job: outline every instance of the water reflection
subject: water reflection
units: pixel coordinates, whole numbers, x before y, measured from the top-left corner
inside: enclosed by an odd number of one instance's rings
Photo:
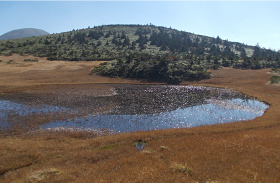
[[[21,127],[23,123],[27,123],[23,120],[24,117],[29,116],[36,116],[40,115],[53,113],[58,112],[56,113],[61,113],[65,111],[69,111],[70,110],[64,107],[63,107],[47,105],[38,105],[34,106],[30,105],[20,104],[6,100],[0,100],[0,131],[4,129],[6,130],[10,130],[13,126],[17,125],[21,125]]]
[[[101,114],[93,113],[84,113],[87,115],[81,116],[77,115],[76,118],[71,118],[67,120],[54,120],[41,126],[43,129],[61,127],[68,128],[90,129],[94,130],[99,129],[108,129],[117,133],[120,132],[142,131],[160,129],[193,127],[197,126],[231,122],[245,120],[250,120],[262,115],[268,107],[266,104],[259,102],[232,90],[207,87],[183,86],[160,86],[138,85],[113,85],[117,95],[102,97],[95,97],[91,105],[97,106],[101,102],[100,106],[111,106],[109,110]],[[51,106],[43,106],[35,108],[22,104],[17,104],[7,101],[0,101],[0,107],[1,126],[8,126],[8,111],[14,110],[20,117],[32,113],[48,113],[67,110],[72,114],[75,108],[70,108]]]
[[[223,106],[212,103],[189,107],[172,111],[158,113],[152,114],[139,114],[131,115],[125,114],[121,115],[117,114],[106,114],[95,116],[89,116],[85,118],[81,119],[76,119],[72,121],[62,121],[54,122],[49,124],[43,125],[43,128],[50,128],[62,126],[66,127],[79,127],[88,128],[113,129],[117,132],[144,131],[157,129],[180,128],[191,127],[221,123],[231,122],[245,120],[253,119],[256,117],[263,115],[264,111],[267,107],[267,106],[258,102],[250,100],[245,101],[238,99],[234,99],[230,100],[226,100],[228,105]],[[257,104],[257,107],[253,106]]]

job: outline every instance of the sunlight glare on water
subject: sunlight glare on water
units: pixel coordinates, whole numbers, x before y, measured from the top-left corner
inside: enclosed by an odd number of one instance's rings
[[[43,129],[51,129],[59,127],[68,128],[90,129],[94,130],[99,129],[108,129],[116,133],[123,132],[140,131],[175,128],[186,128],[198,126],[240,121],[253,119],[264,114],[264,112],[268,107],[268,105],[243,95],[235,91],[226,89],[206,87],[184,86],[170,86],[128,85],[113,85],[117,94],[100,98],[105,105],[112,106],[110,110],[102,114],[89,114],[82,117],[78,117],[66,120],[59,120],[44,124],[40,126]],[[7,101],[0,101],[0,114],[2,126],[8,125],[7,120],[7,112],[12,110],[17,112],[20,117],[31,113],[45,113],[62,110],[67,110],[66,108],[54,106],[43,106],[36,108],[22,104],[18,104]]]
[[[116,132],[122,132],[141,131],[161,129],[194,127],[196,126],[239,121],[253,119],[262,115],[268,107],[266,104],[251,99],[232,90],[205,87],[183,86],[126,86],[122,87],[116,87],[119,99],[117,107],[113,108],[109,114],[105,114],[94,116],[90,115],[84,118],[77,119],[72,121],[59,121],[41,126],[44,128],[51,128],[61,126],[68,128],[74,127],[81,128],[87,128],[110,129]]]

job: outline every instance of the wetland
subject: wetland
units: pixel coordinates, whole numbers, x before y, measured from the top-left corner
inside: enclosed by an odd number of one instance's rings
[[[130,80],[122,78],[109,78],[96,75],[88,75],[93,66],[97,66],[100,62],[80,62],[48,61],[44,58],[37,58],[39,62],[24,62],[23,59],[32,59],[36,57],[13,55],[8,57],[0,56],[0,77],[0,100],[4,102],[6,107],[11,107],[9,114],[5,110],[5,116],[15,120],[8,120],[6,124],[11,125],[10,134],[0,134],[0,182],[30,182],[30,177],[37,175],[42,175],[46,178],[41,182],[88,182],[93,180],[97,182],[162,182],[279,182],[280,178],[279,169],[280,158],[279,153],[280,145],[280,92],[278,85],[267,84],[271,76],[270,69],[254,70],[246,70],[227,68],[211,71],[212,75],[211,79],[182,83],[182,87],[194,86],[199,87],[205,86],[232,89],[253,97],[240,98],[246,102],[250,100],[265,102],[270,106],[261,117],[257,117],[252,120],[245,120],[238,122],[226,122],[222,124],[205,125],[189,128],[174,128],[162,130],[142,131],[127,133],[120,133],[98,137],[93,133],[71,131],[55,131],[41,130],[38,134],[34,132],[41,126],[57,121],[65,121],[75,119],[84,119],[101,115],[119,115],[123,105],[116,99],[122,95],[116,95],[117,91],[115,84],[121,86],[143,84],[165,87],[162,83],[155,82],[151,83],[141,80]],[[169,110],[156,109],[154,115],[189,108],[194,108],[199,106],[194,103],[189,106],[185,104],[180,108],[169,106]],[[225,106],[223,101],[209,97],[201,105],[208,105],[214,102],[216,106]],[[104,103],[106,97],[116,98],[110,102]],[[143,112],[139,115],[153,115],[142,108]],[[12,110],[27,108],[18,114]],[[16,133],[21,130],[28,132],[33,129],[34,133]],[[5,64],[10,60],[14,60],[18,64]],[[139,150],[135,148],[135,142],[139,142]],[[228,100],[241,100],[231,96]],[[134,115],[131,109],[126,115]],[[240,109],[245,109],[244,105],[238,105]],[[232,108],[237,105],[228,105],[227,108]],[[21,126],[17,124],[20,118]],[[49,127],[51,129],[63,129]]]
[[[88,130],[101,134],[105,132],[110,134],[124,132],[144,131],[175,128],[187,128],[205,125],[219,124],[223,123],[250,120],[263,115],[268,105],[232,90],[220,88],[197,86],[155,85],[134,85],[112,84],[107,86],[111,88],[109,92],[96,95],[89,88],[88,92],[69,89],[66,93],[54,92],[45,94],[23,93],[16,97],[12,95],[7,95],[0,100],[0,105],[1,127],[2,131],[11,132],[18,128],[25,129],[26,131],[35,130],[73,129]],[[94,88],[95,84],[90,86]]]

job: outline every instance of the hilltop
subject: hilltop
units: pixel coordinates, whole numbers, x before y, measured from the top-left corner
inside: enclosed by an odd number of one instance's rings
[[[30,28],[22,28],[24,29],[19,29],[10,31],[0,36],[0,40],[4,40],[15,39],[27,37],[40,36],[49,34],[49,33],[45,31],[40,29]]]
[[[111,61],[93,70],[92,73],[114,77],[147,78],[162,78],[170,82],[177,83],[186,80],[197,80],[208,78],[210,76],[205,69],[218,69],[222,67],[229,67],[247,69],[258,69],[275,67],[280,68],[280,53],[269,49],[260,48],[260,45],[250,46],[236,42],[231,42],[227,40],[223,40],[218,36],[215,38],[191,33],[170,28],[151,25],[106,25],[90,28],[70,31],[57,34],[47,35],[35,37],[4,41],[0,41],[0,53],[4,55],[11,55],[12,53],[29,54],[41,57],[47,57],[48,60],[90,61],[103,60]]]

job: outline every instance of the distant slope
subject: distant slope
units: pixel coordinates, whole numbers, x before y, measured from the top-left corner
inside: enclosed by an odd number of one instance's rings
[[[54,34],[25,38],[10,40],[4,40],[0,41],[0,54],[5,55],[11,55],[12,53],[27,54],[42,57],[46,57],[50,60],[88,61],[103,60],[113,61],[112,62],[95,72],[101,74],[116,77],[157,77],[158,75],[154,76],[153,72],[160,72],[167,77],[171,74],[175,76],[186,78],[196,78],[201,76],[198,72],[204,72],[204,69],[218,69],[221,67],[228,67],[248,69],[276,68],[280,68],[280,53],[269,49],[263,49],[259,45],[253,46],[221,39],[219,36],[215,37],[211,37],[159,26],[151,25],[132,25],[106,25],[89,28]],[[186,75],[186,71],[191,71]]]
[[[21,29],[13,30],[4,34],[0,36],[0,40],[15,39],[27,37],[39,36],[44,35],[50,34],[49,33],[45,31],[40,29],[30,28],[25,28]]]

